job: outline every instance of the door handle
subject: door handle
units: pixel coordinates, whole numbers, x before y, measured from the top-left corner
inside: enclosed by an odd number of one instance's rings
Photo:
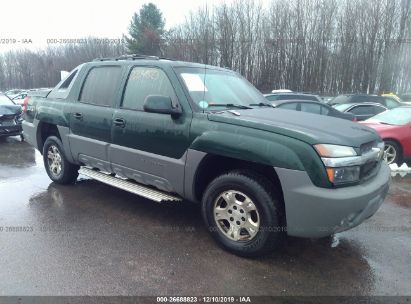
[[[83,117],[82,113],[77,113],[79,112],[73,114],[74,118],[81,120]]]
[[[127,122],[123,119],[122,119],[118,118],[120,119],[115,119],[114,121],[114,125],[120,127],[124,128],[126,123]]]

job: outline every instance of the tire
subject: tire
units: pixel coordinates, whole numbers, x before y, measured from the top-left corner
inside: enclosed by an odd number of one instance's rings
[[[204,221],[210,233],[214,239],[219,245],[228,251],[240,256],[249,257],[261,256],[270,252],[275,249],[279,245],[283,235],[283,208],[281,208],[281,197],[275,190],[275,186],[262,176],[250,171],[234,171],[229,173],[219,176],[210,183],[204,193],[202,201],[202,213]],[[249,203],[250,199],[254,207]],[[256,211],[249,211],[255,208]],[[235,200],[231,199],[235,196]],[[237,205],[240,201],[241,205]],[[253,229],[258,226],[258,229]]]
[[[402,149],[400,145],[396,142],[391,140],[384,140],[384,159],[387,163],[388,164],[392,164],[396,163],[398,166],[402,165]]]
[[[72,184],[77,180],[78,174],[79,166],[69,163],[66,158],[62,142],[58,137],[54,136],[49,136],[46,140],[43,147],[43,159],[45,168],[47,173],[51,180],[59,184]]]

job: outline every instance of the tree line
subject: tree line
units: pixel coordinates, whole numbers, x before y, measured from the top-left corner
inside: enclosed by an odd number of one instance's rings
[[[126,52],[148,54],[226,67],[237,71],[263,91],[281,88],[291,89],[296,91],[332,94],[357,92],[374,93],[389,91],[401,93],[411,91],[411,0],[274,0],[262,3],[256,0],[235,0],[212,7],[204,7],[189,13],[183,22],[168,31],[164,30],[164,20],[160,10],[152,4],[144,5],[142,9],[134,15],[124,44],[116,45],[72,44],[37,52],[31,51],[9,52],[0,57],[0,88],[51,86],[59,81],[59,70],[69,70],[80,63],[96,57],[115,56]]]
[[[13,88],[19,88],[26,89],[46,87],[54,87],[61,79],[60,71],[69,71],[80,64],[92,60],[96,58],[117,56],[126,52],[126,48],[124,44],[101,43],[101,40],[90,37],[83,39],[81,43],[73,43],[48,47],[43,50],[31,50],[27,49],[14,51],[10,51],[0,55],[0,90],[5,90]]]

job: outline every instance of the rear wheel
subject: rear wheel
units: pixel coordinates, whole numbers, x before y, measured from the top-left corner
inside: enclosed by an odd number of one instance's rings
[[[63,146],[61,140],[55,136],[51,136],[47,138],[43,147],[43,159],[44,163],[47,173],[51,180],[57,183],[62,184],[71,184],[75,182],[78,176],[79,166],[69,163],[66,158],[64,152]]]
[[[389,140],[385,140],[387,141],[384,141],[384,159],[387,163],[388,164],[392,164],[397,163],[397,165],[401,165],[400,163],[402,159],[402,151],[400,146],[397,142]]]
[[[274,185],[265,178],[252,172],[244,172],[238,171],[228,173],[220,176],[210,183],[203,196],[202,205],[202,211],[204,220],[213,238],[225,249],[235,254],[242,256],[258,256],[269,252],[277,247],[281,238],[283,229],[282,224],[282,215],[280,203],[280,197],[274,190]]]

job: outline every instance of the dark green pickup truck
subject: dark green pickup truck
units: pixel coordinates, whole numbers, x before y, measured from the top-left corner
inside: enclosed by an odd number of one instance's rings
[[[272,108],[255,88],[235,72],[216,67],[143,56],[123,56],[115,59],[99,59],[79,66],[52,90],[40,96],[29,97],[24,101],[25,119],[23,126],[26,139],[42,153],[46,170],[51,180],[63,184],[75,183],[79,173],[111,185],[156,201],[188,201],[201,203],[204,220],[212,236],[226,249],[239,255],[252,256],[263,254],[277,247],[283,234],[304,237],[322,237],[354,227],[373,215],[382,203],[388,191],[390,179],[390,169],[383,161],[383,143],[373,129],[346,120]]]

